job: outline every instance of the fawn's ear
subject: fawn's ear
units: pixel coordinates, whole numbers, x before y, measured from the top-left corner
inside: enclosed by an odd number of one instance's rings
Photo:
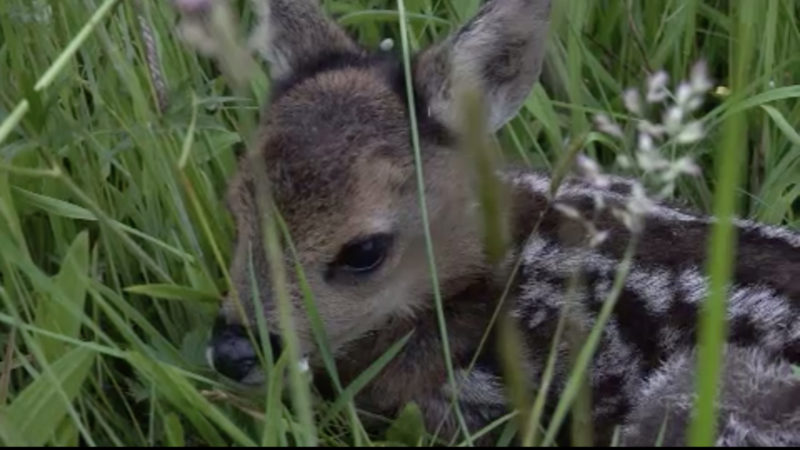
[[[546,44],[550,11],[550,0],[488,0],[474,19],[444,41],[422,52],[417,58],[414,69],[415,80],[427,102],[430,114],[452,129],[457,126],[457,108],[454,102],[454,87],[460,84],[479,89],[485,98],[490,129],[495,132],[516,114],[539,77]]]
[[[259,18],[259,24],[253,35],[253,45],[269,63],[272,77],[278,79],[290,76],[296,71],[323,58],[351,54],[359,54],[363,51],[334,21],[325,16],[317,0],[254,0]]]

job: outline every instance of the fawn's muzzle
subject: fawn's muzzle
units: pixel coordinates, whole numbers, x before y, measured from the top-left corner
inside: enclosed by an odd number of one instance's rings
[[[245,384],[259,384],[263,378],[260,374],[258,356],[251,337],[246,328],[240,325],[231,325],[220,319],[215,323],[210,344],[207,350],[208,363],[218,372],[231,380]],[[273,354],[279,355],[282,349],[281,337],[270,333],[269,341]],[[255,344],[258,345],[258,338],[257,333],[251,333],[256,340]]]

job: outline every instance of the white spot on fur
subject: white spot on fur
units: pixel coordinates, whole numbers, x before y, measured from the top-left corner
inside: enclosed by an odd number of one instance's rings
[[[684,270],[680,275],[679,280],[679,286],[685,296],[683,299],[687,303],[696,305],[705,299],[708,294],[708,288],[705,278],[695,266]]]
[[[635,271],[630,274],[627,281],[627,286],[641,298],[647,299],[646,306],[647,310],[655,314],[662,314],[667,312],[674,297],[674,293],[670,285],[670,272],[663,269],[657,269],[651,272]]]

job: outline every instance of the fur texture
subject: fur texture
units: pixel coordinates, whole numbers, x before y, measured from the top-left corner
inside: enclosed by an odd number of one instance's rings
[[[724,375],[718,395],[720,395],[717,445],[722,446],[795,447],[800,445],[800,407],[800,378],[792,374],[792,368],[784,362],[773,360],[758,348],[729,347],[724,356]],[[627,425],[622,430],[622,443],[627,446],[652,446],[660,439],[664,446],[685,446],[687,442],[686,432],[693,409],[695,395],[693,370],[695,361],[693,352],[683,352],[675,355],[651,376],[640,392],[641,398],[629,416]]]
[[[421,407],[429,432],[443,425],[441,436],[450,437],[460,429],[449,406],[454,392],[447,382],[419,208],[403,72],[397,60],[362,50],[310,0],[262,0],[262,49],[279,81],[264,116],[258,151],[244,159],[228,194],[239,232],[230,274],[246,315],[238,315],[233,296],[221,307],[220,320],[233,328],[255,324],[255,302],[260,303],[270,330],[279,330],[268,263],[263,253],[255,186],[269,182],[276,206],[289,227],[297,252],[284,255],[288,264],[300,263],[315,298],[343,383],[348,384],[401,337],[412,334],[405,348],[356,398],[361,408],[392,417],[410,400]],[[502,373],[495,354],[493,331],[472,372],[467,370],[494,312],[516,258],[523,262],[502,311],[523,333],[525,346],[519,358],[533,387],[539,384],[571,274],[582,272],[584,284],[571,307],[569,331],[590,330],[608,292],[630,237],[630,232],[608,213],[593,214],[596,197],[609,205],[622,205],[631,191],[629,180],[617,179],[603,191],[580,179],[567,179],[554,199],[548,195],[550,180],[543,174],[507,169],[502,176],[512,197],[509,221],[513,245],[501,264],[490,264],[481,243],[481,229],[470,169],[458,148],[453,85],[469,82],[485,95],[490,129],[495,131],[514,115],[541,71],[550,5],[548,0],[492,0],[456,34],[416,56],[413,63],[428,208],[461,407],[468,427],[475,432],[508,411]],[[599,442],[607,442],[616,426],[624,426],[625,443],[646,443],[668,416],[667,442],[683,443],[693,370],[691,358],[698,312],[708,292],[703,269],[707,237],[714,219],[661,204],[648,215],[632,269],[590,369],[593,423]],[[800,237],[796,231],[738,221],[739,248],[728,312],[731,344],[722,391],[719,445],[798,442],[798,401],[771,408],[777,399],[797,398],[797,381],[790,377],[787,362],[800,363]],[[377,270],[357,275],[336,265],[337,257],[350,243],[378,234],[391,236],[392,244]],[[319,378],[323,378],[294,271],[289,270],[289,290],[302,353],[309,355]],[[590,250],[583,226],[554,209],[559,202],[594,216],[599,228],[610,231],[610,239]],[[560,354],[551,394],[557,400],[569,369],[570,338],[556,346]],[[255,158],[266,161],[267,173],[254,173]],[[258,296],[252,290],[250,271],[256,275]],[[224,348],[242,348],[227,341]]]

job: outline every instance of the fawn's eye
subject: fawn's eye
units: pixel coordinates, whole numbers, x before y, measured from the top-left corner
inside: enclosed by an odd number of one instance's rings
[[[392,241],[392,236],[388,234],[377,234],[365,238],[356,240],[349,243],[343,247],[336,259],[334,265],[346,271],[359,274],[363,274],[371,272],[377,269],[383,263],[385,259]]]

